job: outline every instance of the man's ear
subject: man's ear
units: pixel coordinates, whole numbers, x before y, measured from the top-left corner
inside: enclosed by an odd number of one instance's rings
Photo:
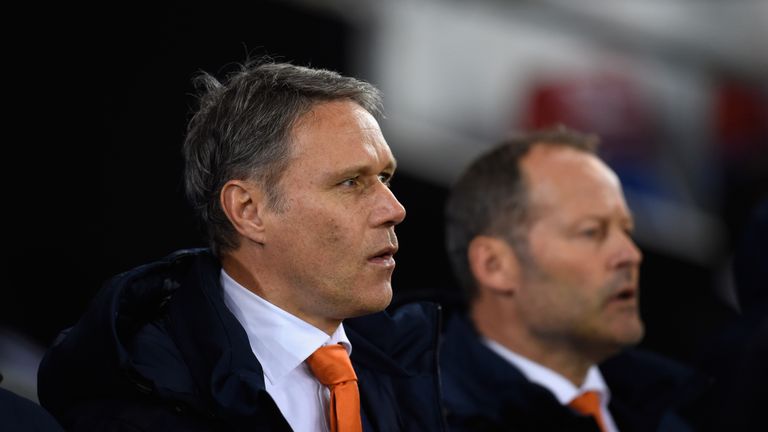
[[[481,235],[476,237],[470,242],[468,250],[468,259],[470,268],[477,282],[479,288],[488,290],[492,293],[508,296],[514,295],[517,291],[520,283],[520,263],[517,256],[512,248],[505,240],[494,237]]]
[[[223,211],[227,217],[239,234],[255,242],[260,243],[264,243],[264,225],[262,212],[264,212],[266,207],[266,196],[260,187],[252,182],[240,180],[229,180],[222,188],[220,195],[220,201]]]

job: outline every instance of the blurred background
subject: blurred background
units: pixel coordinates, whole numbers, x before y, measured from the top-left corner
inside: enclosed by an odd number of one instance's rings
[[[204,245],[182,191],[180,149],[194,100],[191,79],[201,69],[222,77],[244,58],[270,55],[276,60],[331,69],[368,80],[383,90],[387,117],[380,124],[401,166],[392,187],[409,214],[398,230],[401,246],[394,278],[395,304],[414,299],[434,299],[455,307],[459,293],[443,251],[442,207],[448,188],[469,160],[510,133],[560,123],[603,137],[603,156],[620,175],[637,224],[637,240],[644,253],[641,306],[648,332],[642,346],[693,365],[701,345],[724,325],[737,318],[741,308],[732,277],[732,258],[752,213],[768,189],[768,1],[427,0],[296,0],[239,3],[151,2],[126,1],[9,8],[5,16],[17,28],[6,38],[5,131],[6,237],[0,305],[0,371],[5,379],[0,385],[35,400],[35,372],[42,353],[61,329],[74,324],[104,279],[180,248]]]

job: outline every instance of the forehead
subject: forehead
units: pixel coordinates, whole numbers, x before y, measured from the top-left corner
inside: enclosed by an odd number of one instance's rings
[[[347,100],[318,103],[298,119],[292,131],[292,156],[293,162],[306,164],[314,162],[318,163],[335,164],[351,163],[394,164],[394,158],[384,138],[377,121],[371,114],[355,102]]]
[[[613,215],[628,216],[628,212],[619,180],[615,173],[595,155],[569,147],[545,145],[537,145],[521,160],[521,167],[526,179],[529,204],[535,214],[543,215],[548,213],[575,218],[590,215]]]

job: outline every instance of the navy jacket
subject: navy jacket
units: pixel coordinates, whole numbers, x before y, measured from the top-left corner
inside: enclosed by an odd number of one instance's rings
[[[219,280],[220,266],[217,260],[206,250],[178,251],[162,260],[118,275],[106,284],[83,317],[51,347],[42,361],[38,376],[40,401],[68,430],[97,431],[290,431],[289,426],[265,389],[262,367],[252,353],[245,331],[224,304]],[[426,431],[443,430],[437,371],[437,353],[439,308],[430,304],[412,304],[398,309],[394,315],[384,312],[344,321],[345,330],[354,348],[351,359],[359,380],[364,431]]]
[[[560,403],[549,390],[528,380],[520,371],[482,344],[473,326],[466,317],[453,317],[448,324],[443,340],[440,360],[443,388],[443,394],[449,429],[453,431],[574,431],[600,432],[598,426],[592,417],[580,415]],[[695,424],[684,417],[696,410],[695,404],[707,382],[680,365],[652,354],[632,350],[623,353],[599,366],[612,395],[609,409],[621,432],[644,431],[682,431],[695,430]]]
[[[0,388],[0,430],[6,431],[23,432],[61,432],[63,430],[49,413],[32,401],[5,389]]]

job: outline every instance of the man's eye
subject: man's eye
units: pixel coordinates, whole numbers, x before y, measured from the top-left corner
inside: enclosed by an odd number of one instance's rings
[[[379,174],[378,177],[380,181],[381,182],[388,187],[392,186],[391,185],[391,181],[392,177],[390,174]]]
[[[356,177],[352,177],[354,178],[350,178],[346,179],[339,183],[340,186],[349,187],[353,187],[357,186],[358,182],[358,178]]]
[[[603,235],[603,230],[599,228],[595,227],[596,228],[590,228],[584,229],[580,231],[580,235],[586,238],[593,239],[597,239],[602,237]]]

